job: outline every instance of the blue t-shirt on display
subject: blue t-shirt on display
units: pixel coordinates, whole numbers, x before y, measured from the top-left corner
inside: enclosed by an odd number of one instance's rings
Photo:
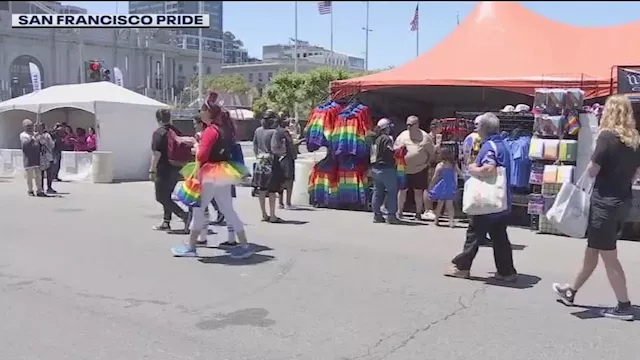
[[[531,137],[527,136],[521,136],[523,137],[508,141],[510,153],[511,171],[510,186],[517,188],[529,188],[529,177],[531,169],[531,161],[528,156]]]

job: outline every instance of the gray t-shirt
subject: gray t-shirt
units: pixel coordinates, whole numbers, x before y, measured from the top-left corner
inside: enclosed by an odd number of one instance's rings
[[[271,145],[271,141],[275,132],[275,129],[267,129],[260,127],[255,130],[253,140],[254,154],[257,156],[263,154],[272,154]]]

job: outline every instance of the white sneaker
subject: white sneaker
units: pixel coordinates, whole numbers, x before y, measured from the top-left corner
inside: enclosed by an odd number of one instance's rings
[[[435,214],[433,213],[434,212],[430,210],[421,215],[421,219],[427,221],[434,221],[436,218]]]

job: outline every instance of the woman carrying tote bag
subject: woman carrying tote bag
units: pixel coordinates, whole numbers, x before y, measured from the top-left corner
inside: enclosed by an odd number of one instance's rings
[[[569,306],[573,305],[576,293],[590,277],[597,266],[599,257],[603,260],[608,278],[618,302],[617,306],[602,311],[602,316],[617,319],[631,321],[634,317],[627,290],[625,273],[618,259],[616,244],[620,227],[629,214],[632,197],[632,181],[640,164],[640,136],[637,130],[630,101],[623,95],[612,95],[606,102],[600,123],[600,129],[595,149],[587,169],[587,175],[595,179],[590,199],[590,205],[587,229],[587,247],[584,255],[582,267],[572,284],[552,284],[559,301]]]
[[[513,264],[513,257],[511,245],[506,231],[508,218],[511,207],[511,196],[509,187],[510,167],[510,156],[508,148],[499,134],[500,122],[497,116],[491,112],[476,117],[477,131],[482,141],[482,145],[474,164],[469,165],[468,172],[472,179],[466,180],[490,183],[494,183],[494,195],[502,182],[502,196],[504,203],[498,200],[501,196],[497,196],[493,199],[486,198],[480,199],[480,205],[481,211],[474,212],[473,221],[473,226],[468,228],[463,251],[452,260],[452,268],[444,275],[462,278],[469,278],[471,266],[478,251],[479,245],[488,233],[493,243],[494,258],[497,270],[494,280],[509,282],[517,282],[517,274]],[[496,206],[485,206],[481,203],[486,200]],[[467,205],[471,208],[471,202],[467,201]],[[465,184],[465,191],[470,190]]]

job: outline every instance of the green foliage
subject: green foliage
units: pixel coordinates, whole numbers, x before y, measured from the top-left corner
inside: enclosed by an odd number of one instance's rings
[[[225,75],[206,77],[204,79],[205,88],[209,90],[237,94],[248,94],[251,88],[249,84],[241,75],[237,74],[232,75]]]
[[[257,117],[267,109],[270,108],[276,111],[283,111],[293,114],[295,110],[295,104],[298,103],[298,114],[308,114],[312,107],[316,106],[330,97],[330,82],[337,80],[343,80],[366,75],[374,72],[351,72],[343,68],[336,68],[324,67],[315,69],[308,73],[294,73],[287,71],[282,71],[278,73],[273,77],[271,82],[267,85],[262,97],[254,100],[253,110]]]

